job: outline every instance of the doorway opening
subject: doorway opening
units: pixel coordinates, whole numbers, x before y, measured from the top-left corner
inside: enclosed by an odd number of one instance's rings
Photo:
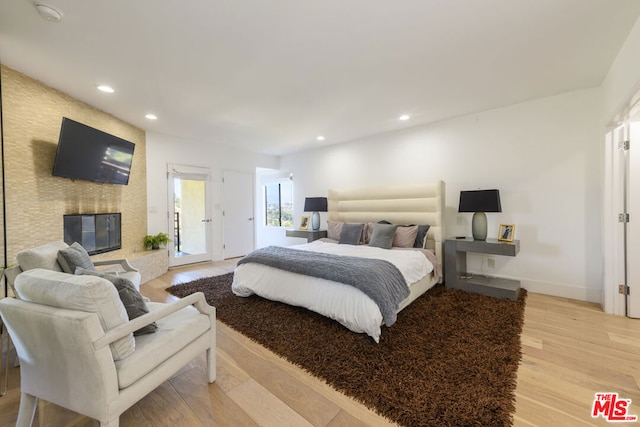
[[[212,260],[211,229],[212,222],[208,191],[210,176],[209,170],[204,168],[180,165],[169,165],[168,175],[170,234],[172,241],[169,253],[169,267]]]

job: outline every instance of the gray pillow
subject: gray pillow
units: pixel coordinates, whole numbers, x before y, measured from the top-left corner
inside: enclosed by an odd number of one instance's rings
[[[110,281],[116,288],[120,298],[128,314],[129,320],[139,317],[149,312],[149,310],[142,296],[135,288],[131,281],[125,278],[111,274],[103,273],[95,270],[88,270],[78,267],[75,272],[76,275],[92,275],[100,277]],[[156,332],[158,325],[154,322],[135,331],[133,336],[137,336]]]
[[[418,232],[415,239],[414,243],[413,248],[425,248],[426,242],[426,238],[429,228],[430,230],[430,225],[418,225]],[[391,222],[384,220],[382,220],[377,223],[382,224],[391,224]]]
[[[344,244],[357,245],[361,243],[362,235],[364,224],[359,224],[345,223],[342,227],[340,234],[339,244]]]
[[[430,225],[419,225],[418,227],[418,231],[414,244],[413,248],[424,248],[426,243],[425,241]]]
[[[89,256],[88,252],[78,243],[75,242],[67,248],[58,251],[57,258],[58,262],[62,268],[63,271],[67,273],[74,274],[77,267],[79,267],[88,270],[96,270],[94,265]]]
[[[371,238],[369,245],[374,247],[378,247],[386,249],[390,249],[392,247],[393,241],[395,234],[398,225],[386,224],[380,224],[378,223],[373,225],[373,230]]]

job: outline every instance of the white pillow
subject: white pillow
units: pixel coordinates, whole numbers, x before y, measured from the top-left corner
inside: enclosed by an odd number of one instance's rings
[[[23,271],[38,268],[40,268],[57,271],[63,271],[57,260],[58,251],[68,248],[68,245],[62,241],[57,241],[48,244],[20,251],[16,257],[18,263]]]
[[[30,302],[56,307],[93,313],[97,314],[102,326],[106,332],[129,321],[126,310],[119,297],[118,292],[110,281],[96,276],[74,275],[42,269],[32,269],[19,274],[15,281],[15,286],[21,299]],[[115,361],[120,360],[132,354],[135,349],[135,341],[132,333],[110,344],[110,348]]]

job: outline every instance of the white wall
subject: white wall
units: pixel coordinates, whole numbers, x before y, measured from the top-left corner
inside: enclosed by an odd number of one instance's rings
[[[618,113],[624,108],[630,97],[640,90],[640,17],[630,32],[626,40],[615,59],[602,85],[603,90],[604,108],[604,119],[608,122]]]
[[[402,185],[443,179],[446,186],[446,236],[470,235],[470,214],[457,214],[458,197],[461,190],[498,188],[501,194],[503,213],[488,214],[490,236],[497,236],[499,223],[515,223],[515,238],[521,240],[521,250],[517,257],[496,257],[496,269],[488,269],[483,255],[469,256],[469,270],[520,279],[524,287],[533,291],[591,301],[600,301],[602,274],[601,204],[602,200],[602,97],[599,89],[589,89],[560,95],[408,129],[369,137],[346,143],[284,156],[281,160],[281,169],[293,172],[296,218],[300,217],[304,196],[325,196],[328,189],[380,185]]]
[[[636,23],[600,88],[578,91],[390,133],[372,136],[347,143],[285,156],[279,161],[277,157],[254,154],[223,146],[207,145],[152,133],[147,134],[148,214],[148,233],[168,230],[167,213],[166,163],[170,162],[211,168],[215,183],[212,195],[216,209],[214,223],[214,260],[222,257],[221,179],[223,170],[254,172],[257,166],[294,172],[295,218],[302,216],[303,197],[325,195],[328,189],[376,185],[398,185],[442,179],[446,182],[447,236],[470,233],[470,214],[457,214],[459,190],[496,187],[501,191],[503,213],[488,215],[490,235],[497,235],[499,223],[516,223],[515,237],[521,240],[521,251],[516,258],[496,257],[496,269],[488,269],[484,256],[470,256],[469,270],[521,279],[524,287],[533,291],[597,302],[601,301],[603,253],[602,249],[603,153],[604,126],[640,87],[640,18]],[[282,230],[257,226],[256,245],[301,243],[300,239],[285,238]],[[256,185],[256,215],[260,214],[261,189]]]
[[[224,170],[243,172],[254,174],[257,167],[263,167],[277,169],[279,165],[279,157],[257,154],[223,145],[184,140],[161,134],[148,132],[146,136],[147,160],[147,189],[148,233],[153,234],[162,231],[168,232],[169,228],[167,214],[168,210],[167,165],[169,163],[210,168],[213,184],[209,190],[213,208],[213,228],[212,232],[213,246],[213,260],[221,260],[223,256],[222,247],[223,243],[222,190],[222,179]]]

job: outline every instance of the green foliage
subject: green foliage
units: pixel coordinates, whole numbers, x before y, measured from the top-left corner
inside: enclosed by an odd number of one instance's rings
[[[277,204],[267,204],[266,209],[266,226],[285,227],[293,227],[294,223],[293,216],[293,205],[290,203],[283,203],[282,208]]]
[[[160,245],[165,245],[171,241],[166,233],[161,232],[155,235],[149,235],[145,236],[143,242],[145,249],[159,249]]]

